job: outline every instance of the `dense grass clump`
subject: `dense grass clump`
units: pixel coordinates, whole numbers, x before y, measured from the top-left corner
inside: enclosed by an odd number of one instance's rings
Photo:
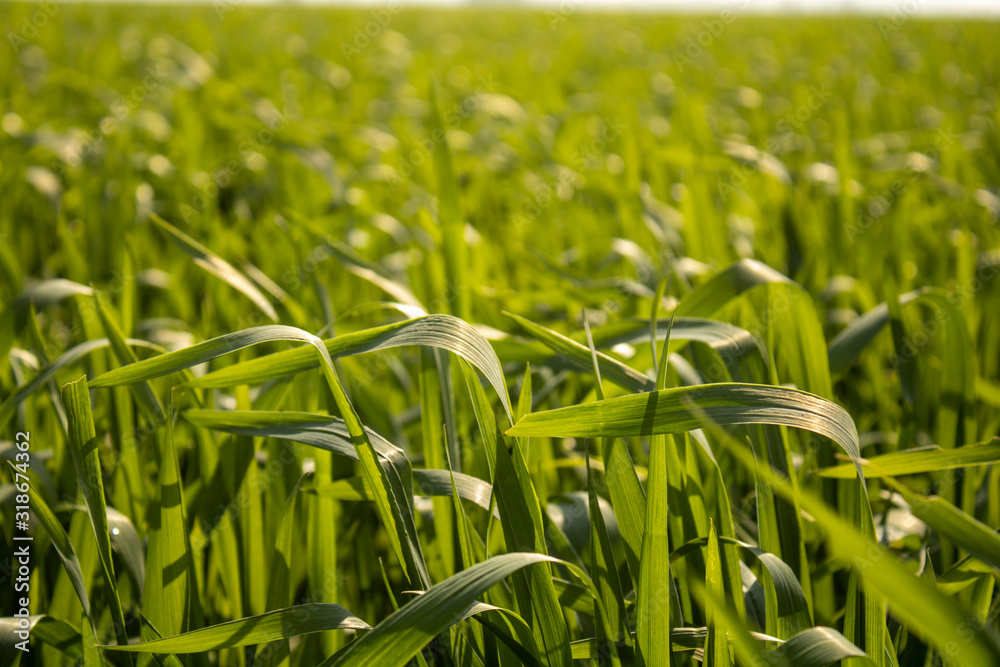
[[[9,50],[0,77],[0,355],[1,542],[10,554],[0,575],[0,646],[4,665],[574,665],[1000,665],[1000,439],[1000,157],[997,24],[891,18],[668,17],[551,11],[252,8],[221,1],[209,6],[0,5]]]

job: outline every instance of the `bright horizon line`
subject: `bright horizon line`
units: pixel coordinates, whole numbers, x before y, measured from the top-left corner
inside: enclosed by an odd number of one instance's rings
[[[287,4],[301,6],[317,6],[355,8],[378,8],[395,1],[409,8],[450,8],[455,9],[481,7],[520,9],[535,9],[570,8],[574,11],[649,11],[666,14],[705,15],[728,10],[738,14],[756,14],[802,16],[883,16],[902,15],[923,18],[1000,18],[1000,1],[994,0],[700,0],[696,2],[689,0],[238,0],[239,4],[260,5]],[[89,2],[119,4],[212,4],[212,0],[68,0],[83,3]]]

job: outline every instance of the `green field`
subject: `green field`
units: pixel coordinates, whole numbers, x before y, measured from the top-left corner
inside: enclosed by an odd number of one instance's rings
[[[0,305],[0,459],[0,543],[0,665],[542,666],[1000,665],[1000,131],[1000,23],[916,19],[907,2],[891,17],[670,16],[580,12],[572,0],[542,11],[403,9],[395,2],[358,10],[245,5],[236,0],[198,6],[66,4],[0,4]]]

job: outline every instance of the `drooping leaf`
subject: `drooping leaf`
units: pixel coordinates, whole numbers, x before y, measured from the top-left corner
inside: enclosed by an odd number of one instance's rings
[[[931,472],[942,470],[992,464],[1000,462],[1000,438],[993,438],[989,442],[952,449],[943,449],[937,446],[921,447],[862,459],[861,463],[867,478],[872,479],[880,478],[884,475],[899,476]],[[817,471],[820,476],[840,479],[853,478],[856,470],[852,464],[844,464],[835,467],[825,468]]]
[[[269,318],[273,321],[278,321],[278,316],[271,303],[260,291],[249,278],[219,256],[155,214],[151,214],[150,219],[201,268],[225,282],[248,298]]]
[[[379,624],[371,631],[323,663],[320,667],[337,667],[379,665],[383,667],[403,667],[424,646],[463,615],[481,594],[516,571],[535,564],[548,563],[560,563],[574,570],[572,565],[540,553],[509,553],[491,558],[457,574],[431,588],[402,607]]]
[[[850,416],[836,404],[808,393],[783,387],[734,383],[724,383],[676,388],[612,398],[587,404],[566,407],[528,415],[507,431],[514,436],[582,437],[646,435],[689,431],[701,427],[707,417],[720,425],[743,424],[776,424],[805,429],[830,438],[839,444],[857,465],[857,471],[861,475],[859,445],[856,429]]]
[[[339,605],[326,603],[308,603],[268,612],[260,615],[222,623],[181,634],[124,646],[105,646],[101,648],[119,651],[146,653],[192,653],[264,643],[311,633],[337,629],[367,630],[370,626]]]
[[[430,315],[340,336],[323,342],[333,358],[410,345],[435,347],[455,353],[481,371],[496,390],[510,415],[510,406],[500,364],[488,341],[474,328],[460,319],[445,315]],[[100,387],[131,383],[156,377],[205,362],[228,353],[254,344],[282,340],[302,341],[302,337],[295,328],[270,325],[231,333],[179,350],[111,371],[95,380],[92,386]],[[191,387],[210,388],[254,384],[287,376],[317,367],[319,362],[314,350],[305,346],[242,362],[207,374],[188,383]]]

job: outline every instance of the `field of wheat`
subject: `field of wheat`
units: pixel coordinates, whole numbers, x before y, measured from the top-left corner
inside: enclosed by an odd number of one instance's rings
[[[0,667],[98,666],[712,666],[1000,666],[1000,106],[1000,23],[917,19],[906,7],[884,17],[671,16],[581,12],[572,1],[533,11],[408,9],[395,2],[355,10],[288,6],[70,4],[0,3],[4,39],[0,89],[0,540]]]

